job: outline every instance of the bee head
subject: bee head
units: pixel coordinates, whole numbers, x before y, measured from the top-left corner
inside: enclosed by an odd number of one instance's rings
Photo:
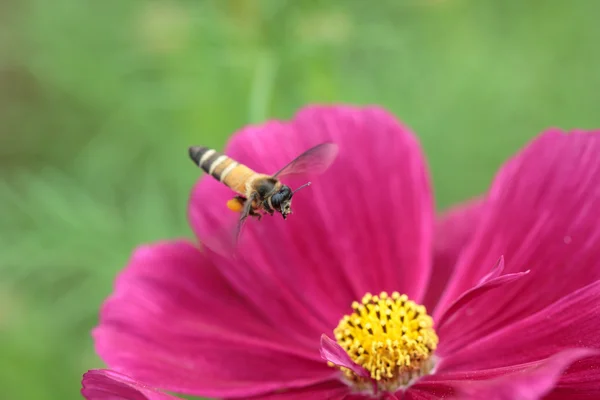
[[[292,190],[286,185],[282,185],[280,189],[276,193],[272,195],[271,199],[271,203],[273,207],[276,211],[280,212],[284,219],[286,219],[287,215],[291,213],[291,201],[293,194]]]
[[[306,187],[310,186],[312,182],[308,182],[300,187],[293,191],[286,185],[282,185],[276,193],[272,195],[271,199],[271,203],[274,209],[282,214],[283,218],[286,219],[287,215],[291,213],[291,201],[294,194],[299,190]]]

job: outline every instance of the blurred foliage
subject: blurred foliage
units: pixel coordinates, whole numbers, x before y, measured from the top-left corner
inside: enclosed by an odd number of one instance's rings
[[[439,208],[483,192],[501,162],[533,136],[549,126],[590,128],[600,126],[600,46],[600,1],[390,0],[372,3],[361,0],[332,1],[134,0],[9,0],[0,4],[0,278],[0,386],[6,399],[78,399],[81,373],[103,364],[94,354],[89,332],[96,322],[99,305],[110,292],[115,274],[126,263],[132,248],[141,243],[191,234],[186,221],[186,203],[191,186],[199,174],[186,157],[187,145],[202,144],[221,148],[229,135],[245,124],[274,117],[287,118],[307,102],[375,103],[385,106],[417,132],[429,157]]]

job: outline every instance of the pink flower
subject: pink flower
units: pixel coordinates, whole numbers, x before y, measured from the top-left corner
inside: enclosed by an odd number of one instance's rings
[[[224,240],[238,216],[225,208],[232,192],[208,176],[193,189],[189,212],[191,224],[203,248],[183,240],[154,244],[137,249],[102,309],[100,324],[93,333],[98,353],[113,371],[95,370],[84,374],[82,392],[87,399],[162,399],[173,398],[152,388],[193,395],[224,398],[297,399],[356,399],[379,398],[417,400],[444,398],[487,399],[600,399],[600,223],[600,133],[546,131],[502,167],[485,196],[450,211],[435,221],[430,180],[417,140],[389,114],[377,108],[308,107],[289,122],[274,121],[242,130],[231,140],[226,153],[258,171],[273,172],[311,146],[330,140],[339,144],[340,154],[330,169],[294,198],[293,215],[284,222],[279,216],[249,221],[240,240],[240,258],[232,259]]]

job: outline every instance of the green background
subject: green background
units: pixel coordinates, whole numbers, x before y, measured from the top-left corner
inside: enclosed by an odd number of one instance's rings
[[[89,331],[96,324],[99,304],[110,293],[115,273],[125,265],[132,248],[140,243],[191,234],[185,216],[188,193],[199,173],[187,158],[187,145],[200,144],[221,148],[231,133],[247,123],[291,116],[300,106],[313,102],[377,103],[388,108],[419,134],[431,166],[439,209],[484,191],[498,166],[532,137],[549,126],[600,128],[600,1],[504,0],[271,1],[133,0],[7,0],[0,4],[0,386],[3,399],[79,399],[80,377],[85,370],[103,365],[94,353]]]

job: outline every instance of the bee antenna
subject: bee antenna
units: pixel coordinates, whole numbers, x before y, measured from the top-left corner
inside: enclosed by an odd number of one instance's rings
[[[311,185],[311,182],[307,182],[306,184],[302,185],[294,190],[292,193],[292,195],[294,194],[301,189],[305,187],[307,187]]]

